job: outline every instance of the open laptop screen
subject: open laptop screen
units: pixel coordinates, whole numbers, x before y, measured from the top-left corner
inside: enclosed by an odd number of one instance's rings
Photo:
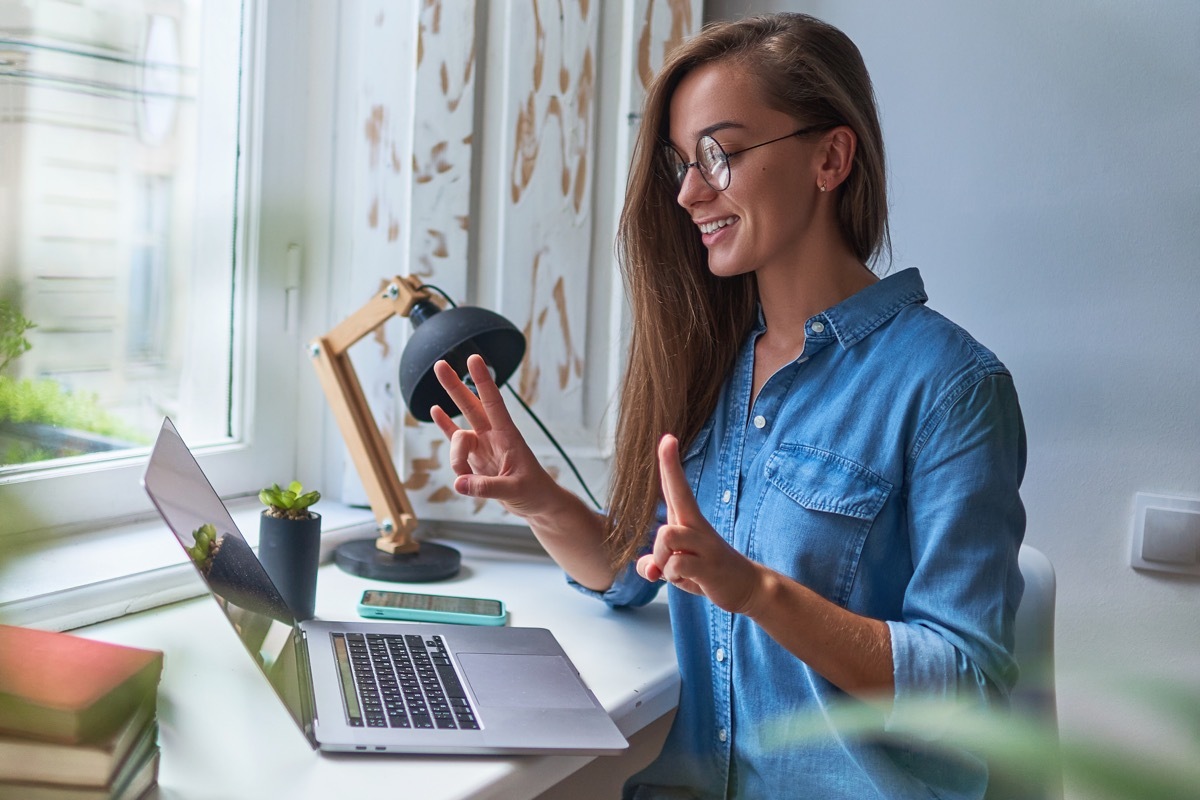
[[[171,421],[165,418],[141,483],[187,554],[241,640],[305,734],[310,732],[309,694],[300,683],[308,674],[297,666],[299,642],[295,619]]]

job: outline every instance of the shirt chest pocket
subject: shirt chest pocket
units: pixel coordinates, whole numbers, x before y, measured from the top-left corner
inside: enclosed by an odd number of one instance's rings
[[[768,460],[764,470],[765,484],[755,516],[749,551],[750,557],[797,580],[828,599],[844,606],[848,601],[866,537],[893,488],[889,482],[857,463],[831,452],[799,444],[783,444]]]

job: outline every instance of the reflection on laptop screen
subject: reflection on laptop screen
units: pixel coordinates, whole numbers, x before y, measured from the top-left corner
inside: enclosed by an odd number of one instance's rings
[[[302,671],[297,666],[298,636],[292,614],[170,420],[165,419],[141,483],[200,574],[243,643],[268,678],[294,718],[306,732],[309,728],[307,693],[300,685]]]

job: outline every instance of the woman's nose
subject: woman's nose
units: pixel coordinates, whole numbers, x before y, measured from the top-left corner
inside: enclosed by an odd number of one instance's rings
[[[693,164],[688,166],[679,187],[677,194],[677,202],[685,208],[697,201],[708,199],[717,192],[703,179],[698,165]]]

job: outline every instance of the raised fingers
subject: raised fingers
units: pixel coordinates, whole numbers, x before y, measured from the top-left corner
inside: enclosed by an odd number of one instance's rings
[[[665,434],[659,442],[658,455],[660,476],[669,524],[676,525],[693,525],[703,520],[682,466],[679,454],[679,446],[677,438],[670,434]]]
[[[513,427],[513,422],[499,390],[485,361],[480,355],[475,354],[468,357],[467,364],[470,375],[478,393],[478,397],[493,426],[502,426]]]
[[[454,434],[461,429],[440,406],[435,405],[430,408],[430,414],[433,421],[440,429],[447,439],[452,439]]]
[[[470,426],[477,431],[484,431],[491,428],[487,413],[479,399],[474,394],[464,383],[456,372],[445,360],[435,362],[434,371],[439,382],[462,413]]]

